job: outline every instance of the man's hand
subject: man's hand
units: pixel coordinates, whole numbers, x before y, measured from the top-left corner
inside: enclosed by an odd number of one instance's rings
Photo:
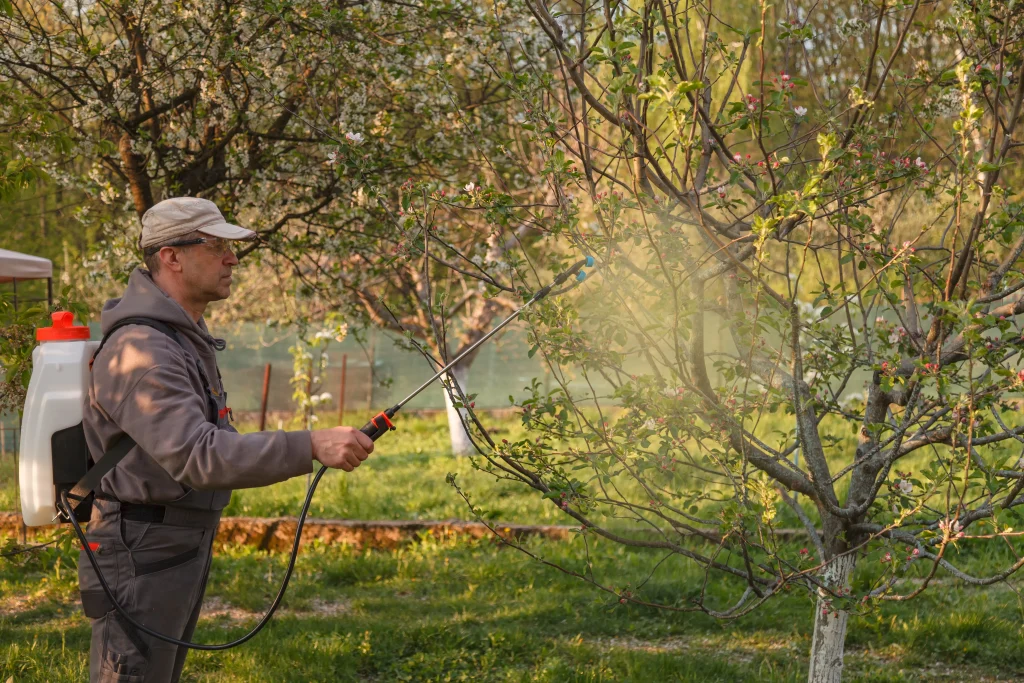
[[[374,449],[374,444],[371,439],[356,428],[345,426],[334,427],[311,432],[312,454],[314,459],[324,465],[331,468],[339,468],[349,473],[361,464]]]

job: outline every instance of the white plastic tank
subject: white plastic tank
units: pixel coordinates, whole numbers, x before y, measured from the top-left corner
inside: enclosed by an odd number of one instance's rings
[[[33,367],[23,415],[19,456],[19,480],[22,515],[26,526],[51,525],[56,514],[51,439],[52,433],[82,422],[84,394],[88,385],[89,362],[99,342],[89,341],[89,327],[74,324],[73,313],[64,311],[52,314],[53,327],[38,328],[36,336],[39,343],[32,355]]]

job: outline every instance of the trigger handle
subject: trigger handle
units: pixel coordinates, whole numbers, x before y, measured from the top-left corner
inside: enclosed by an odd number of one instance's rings
[[[385,412],[381,412],[362,427],[361,426],[360,431],[368,436],[374,442],[388,431],[396,429],[395,427]]]

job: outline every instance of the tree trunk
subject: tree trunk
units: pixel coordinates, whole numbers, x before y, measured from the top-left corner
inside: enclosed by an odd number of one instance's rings
[[[838,610],[831,606],[828,600],[829,594],[820,588],[815,610],[813,636],[808,683],[841,683],[843,670],[845,637],[847,628],[848,612],[844,610]],[[823,582],[834,590],[840,587],[847,588],[856,560],[854,553],[848,553],[830,562],[823,575]]]
[[[453,385],[451,395],[447,389],[443,387],[445,403],[447,411],[452,451],[454,455],[469,455],[475,451],[470,436],[463,425],[463,419],[469,420],[467,410],[463,408],[456,408],[451,399],[452,394],[457,400],[459,396]],[[468,394],[467,383],[469,372],[469,365],[462,361],[458,366],[449,371],[448,376],[456,381],[463,394]]]

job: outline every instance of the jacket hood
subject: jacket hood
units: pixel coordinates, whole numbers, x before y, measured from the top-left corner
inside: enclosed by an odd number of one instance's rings
[[[208,347],[212,350],[223,350],[226,346],[226,341],[211,336],[202,317],[198,322],[194,321],[181,305],[160,289],[153,280],[151,274],[143,268],[137,267],[130,276],[126,290],[122,297],[108,300],[104,306],[100,319],[102,332],[106,334],[108,330],[121,320],[132,317],[144,317],[164,322],[190,337],[197,349]]]

